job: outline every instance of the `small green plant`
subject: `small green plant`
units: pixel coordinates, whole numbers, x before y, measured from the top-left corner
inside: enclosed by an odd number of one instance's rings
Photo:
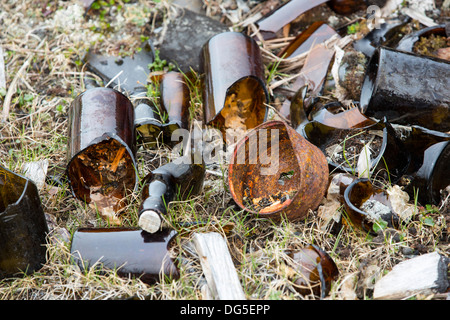
[[[360,31],[361,27],[359,23],[360,22],[357,22],[353,24],[348,26],[347,29],[347,33],[350,34],[355,34]]]
[[[172,71],[173,69],[173,65],[169,63],[164,59],[161,59],[160,56],[160,51],[157,49],[155,49],[154,54],[154,60],[150,65],[149,63],[148,68],[152,71]]]

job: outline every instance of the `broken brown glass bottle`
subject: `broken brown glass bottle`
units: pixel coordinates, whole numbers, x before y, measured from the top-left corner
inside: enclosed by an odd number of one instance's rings
[[[76,97],[69,108],[69,124],[68,157],[67,175],[73,195],[96,209],[110,222],[116,224],[120,222],[116,214],[125,206],[124,198],[136,189],[138,180],[135,158],[136,139],[134,128],[134,109],[129,99],[121,93],[113,89],[99,87],[88,89]]]
[[[203,161],[194,155],[180,157],[150,172],[145,179],[144,186],[142,192],[140,209],[138,214],[139,218],[139,226],[144,230],[148,232],[153,233],[160,229],[162,222],[162,217],[167,214],[167,209],[170,203],[175,200],[184,200],[191,196],[196,195],[201,192],[205,173],[205,167]]]
[[[155,84],[159,89],[159,103],[145,99],[139,100],[135,109],[135,127],[140,136],[146,142],[155,142],[159,140],[167,144],[171,144],[171,138],[174,131],[178,129],[189,129],[189,118],[190,92],[182,73],[171,71],[160,76],[160,79],[155,79]]]
[[[446,132],[450,130],[450,84],[450,61],[404,52],[380,46],[374,53],[369,63],[361,91],[360,104],[361,112],[367,116],[379,119],[387,118],[389,122],[404,125],[418,125],[433,130]]]
[[[165,229],[158,232],[151,234],[139,229],[133,228],[128,228],[117,227],[113,228],[81,228],[75,231],[72,239],[71,248],[71,252],[73,259],[73,263],[78,265],[81,270],[89,270],[92,268],[115,270],[119,276],[137,278],[150,285],[168,280],[175,280],[179,278],[179,272],[177,264],[172,258],[170,253],[171,243],[176,235],[175,230]]]
[[[48,227],[37,187],[32,181],[14,173],[5,168],[0,165],[0,278],[9,277],[32,273],[39,270],[46,261],[46,240],[48,232]]]
[[[321,298],[322,299],[328,295],[331,289],[332,281],[336,280],[339,274],[339,271],[334,261],[326,252],[315,245],[308,245],[308,246],[299,250],[291,251],[287,252],[291,260],[292,261],[288,261],[288,265],[291,265],[295,271],[295,275],[292,279],[294,283],[294,289],[302,295],[307,295],[312,294]]]
[[[371,57],[375,51],[379,46],[384,46],[394,48],[404,39],[404,35],[405,31],[411,23],[411,19],[406,19],[406,21],[398,19],[394,19],[381,24],[378,28],[375,28],[362,38],[354,42],[353,45],[355,49],[365,54],[367,57]]]
[[[302,122],[296,129],[302,136],[322,150],[327,159],[331,172],[344,172],[360,176],[364,172],[358,172],[358,161],[367,146],[369,152],[364,153],[368,162],[364,167],[371,171],[364,174],[376,172],[391,181],[397,181],[406,172],[410,160],[410,156],[397,136],[391,124],[385,120],[381,122],[377,122],[363,115],[356,106],[343,112],[338,112],[343,107],[339,102],[325,104],[321,107],[315,106],[316,110],[311,111],[310,120]]]
[[[328,166],[323,153],[315,146],[310,143],[283,121],[268,121],[257,127],[246,135],[237,145],[230,161],[228,179],[231,195],[239,207],[257,216],[278,220],[284,217],[294,220],[303,218],[310,209],[314,210],[319,204],[325,193],[328,182]]]
[[[440,25],[424,28],[406,36],[398,43],[397,50],[416,53],[426,55],[437,57],[440,57],[439,50],[447,48],[446,51],[448,51],[449,44],[448,39],[450,36],[450,23],[448,27],[444,24]],[[440,58],[444,58],[443,56]]]
[[[219,129],[225,140],[227,132],[244,132],[255,127],[263,122],[266,116],[266,108],[264,104],[268,102],[269,96],[265,85],[264,66],[260,50],[255,40],[242,33],[234,32],[225,32],[213,37],[204,45],[201,58],[204,75],[203,93],[205,122],[209,125]]]

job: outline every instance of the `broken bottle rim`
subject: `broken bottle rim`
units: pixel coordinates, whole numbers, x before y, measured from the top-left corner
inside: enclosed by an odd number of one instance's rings
[[[46,239],[49,231],[44,212],[41,203],[38,190],[35,184],[30,180],[7,169],[0,165],[0,274],[0,278],[12,276],[19,274],[29,274],[40,269],[46,261]]]
[[[244,122],[246,129],[251,129],[264,122],[266,117],[266,108],[264,104],[269,101],[269,95],[265,84],[264,65],[259,47],[254,39],[242,33],[236,32],[226,32],[214,36],[202,47],[201,64],[204,74],[203,96],[204,104],[204,114],[206,123],[225,132],[224,128],[233,127],[232,120],[237,117]]]
[[[326,190],[328,179],[328,166],[323,153],[317,147],[310,143],[287,124],[281,121],[268,121],[253,129],[236,145],[229,167],[228,181],[231,195],[240,208],[258,216],[278,220],[283,216],[291,220],[300,219],[304,217],[310,209],[314,210],[319,204]]]
[[[134,109],[129,99],[121,93],[113,89],[97,87],[89,89],[78,95],[72,103],[69,112],[69,132],[67,176],[69,181],[72,194],[79,199],[90,203],[93,189],[99,189],[103,195],[112,195],[119,200],[125,197],[126,193],[136,190],[138,183],[138,176],[135,155]]]
[[[395,213],[389,200],[389,196],[386,191],[373,185],[369,179],[363,178],[359,179],[355,179],[344,191],[344,204],[347,216],[350,224],[368,233],[375,234],[374,224],[379,223],[387,223],[387,226],[397,228],[399,223],[399,216]],[[367,208],[361,207],[368,202],[371,201]]]
[[[363,114],[379,119],[386,117],[390,122],[403,125],[417,125],[438,131],[450,131],[450,96],[448,88],[450,87],[450,61],[435,58],[397,50],[385,47],[379,47],[374,53],[369,62],[361,91],[360,104],[360,109]]]

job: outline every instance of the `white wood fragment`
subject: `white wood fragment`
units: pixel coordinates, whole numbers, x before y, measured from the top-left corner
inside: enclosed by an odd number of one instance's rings
[[[24,163],[22,170],[24,174],[24,176],[33,181],[36,185],[39,191],[40,190],[41,190],[45,184],[45,180],[47,173],[49,162],[46,158],[45,160],[36,161]]]
[[[219,233],[213,232],[208,233],[193,233],[193,244],[199,256],[202,268],[212,297],[217,300],[246,300],[245,295],[241,285],[225,240]]]
[[[447,275],[447,259],[437,252],[433,252],[416,257],[402,262],[398,264],[385,276],[375,283],[373,298],[381,300],[394,299],[404,299],[418,294],[429,295],[436,293],[445,292],[449,285],[449,281]]]

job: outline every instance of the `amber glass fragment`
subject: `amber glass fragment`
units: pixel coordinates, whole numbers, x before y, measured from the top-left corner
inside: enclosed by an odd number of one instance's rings
[[[298,93],[298,90],[303,90],[304,86],[307,86],[308,90],[308,94],[304,96],[303,106],[306,113],[308,113],[310,107],[315,99],[321,94],[328,71],[330,63],[334,55],[334,50],[328,49],[322,43],[312,48],[304,65],[301,71],[301,75],[295,80],[290,89],[294,92]],[[282,115],[288,118],[291,116],[290,107],[291,101],[287,99],[283,104],[280,111]]]
[[[329,103],[314,112],[311,112],[309,118],[326,125],[334,127],[339,129],[362,128],[368,127],[373,125],[377,122],[362,114],[356,106],[359,104],[355,103],[355,107],[339,112],[334,112],[332,111],[343,107],[341,103],[337,102],[332,102],[334,103]]]
[[[376,50],[369,63],[361,92],[360,104],[361,112],[370,117],[381,119],[385,117],[392,123],[407,125],[418,125],[433,130],[446,132],[450,130],[450,76],[450,61],[447,61],[400,51],[383,47]]]
[[[30,180],[14,173],[1,166],[0,167],[0,278],[15,276],[22,274],[29,274],[40,269],[46,261],[46,239],[48,232],[48,227],[36,185]]]
[[[118,212],[124,204],[121,200],[136,188],[138,179],[135,160],[135,149],[134,112],[132,104],[127,97],[115,90],[107,88],[95,88],[89,89],[77,96],[71,105],[69,112],[69,132],[67,176],[69,180],[72,192],[75,197],[93,205],[112,222],[117,223],[114,219],[114,212]]]
[[[268,94],[265,84],[264,68],[260,50],[255,40],[241,33],[233,32],[226,32],[212,37],[204,46],[202,52],[202,61],[203,71],[205,75],[203,88],[204,106],[204,114],[206,123],[220,130],[225,138],[227,129],[235,131],[244,131],[255,127],[264,121],[266,112],[264,104],[268,102]]]
[[[71,248],[71,252],[73,259],[73,263],[77,264],[82,270],[94,268],[104,268],[112,270],[116,270],[119,276],[128,277],[135,277],[141,279],[144,283],[151,284],[169,279],[175,280],[179,278],[179,273],[178,268],[170,253],[170,244],[177,232],[169,229],[164,229],[158,232],[151,234],[139,229],[131,228],[117,228],[81,228],[75,231],[72,239]]]
[[[398,216],[393,210],[387,192],[380,188],[375,187],[368,179],[357,179],[346,188],[344,194],[344,204],[348,220],[343,221],[370,233],[374,233],[373,227],[374,223],[378,223],[382,220],[386,222],[389,227],[398,227]]]
[[[335,30],[323,22],[319,21],[314,23],[307,29],[303,32],[298,35],[295,39],[290,42],[288,46],[281,51],[277,56],[284,58],[292,58],[298,55],[303,54],[311,50],[314,46],[325,42],[337,34]]]
[[[277,32],[285,26],[289,24],[302,14],[315,7],[327,2],[326,0],[313,0],[309,1],[299,0],[292,0],[285,3],[279,7],[275,9],[265,16],[256,22],[260,32],[265,40],[271,39],[277,37]]]
[[[332,259],[326,252],[315,245],[311,245],[296,251],[288,252],[288,256],[292,259],[291,263],[296,271],[296,275],[294,279],[294,287],[300,294],[304,295],[313,294],[323,299],[327,296],[331,288],[332,281],[338,277],[339,271],[335,263]]]
[[[328,167],[323,153],[316,147],[308,142],[284,122],[278,121],[269,121],[257,127],[246,135],[237,145],[230,161],[228,179],[231,194],[235,202],[242,208],[253,214],[277,220],[284,216],[292,220],[304,218],[309,209],[314,210],[319,204],[325,193],[328,182]]]
[[[147,175],[141,196],[142,200],[139,212],[139,226],[148,232],[155,232],[160,228],[162,216],[167,214],[167,208],[171,201],[176,200],[184,200],[191,196],[196,195],[201,192],[205,173],[205,167],[203,163],[198,164],[189,156],[183,156],[154,170]]]

